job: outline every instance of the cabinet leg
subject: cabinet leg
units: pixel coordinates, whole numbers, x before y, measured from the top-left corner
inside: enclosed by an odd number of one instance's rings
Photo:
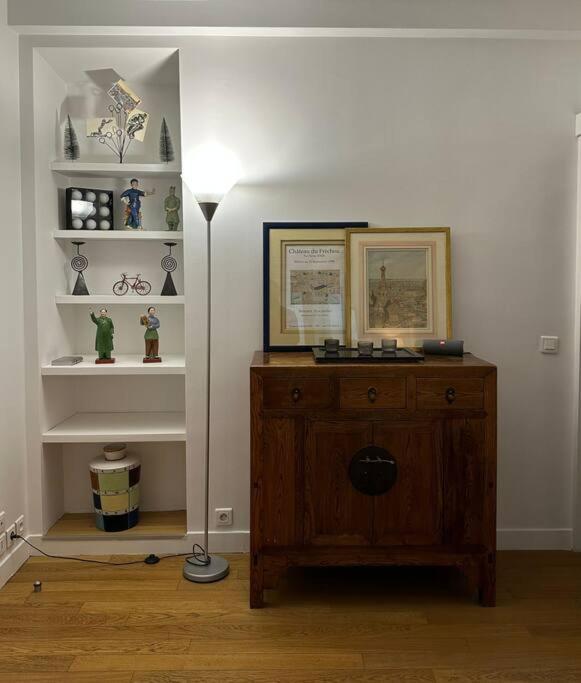
[[[262,558],[258,555],[253,554],[251,557],[250,578],[250,609],[260,608],[264,606],[264,600],[263,596],[264,592],[264,576]]]
[[[487,607],[494,607],[496,604],[496,562],[494,553],[488,553],[481,561],[480,565],[479,592],[479,601],[482,606]]]

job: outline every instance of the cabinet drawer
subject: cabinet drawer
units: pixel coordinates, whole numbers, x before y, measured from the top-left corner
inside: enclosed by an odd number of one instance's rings
[[[368,378],[340,378],[340,408],[345,409],[406,409],[406,378],[378,378],[370,377]]]
[[[417,409],[482,409],[484,404],[483,388],[483,380],[478,378],[472,379],[453,379],[419,378],[416,385],[417,389]]]
[[[285,379],[265,378],[263,388],[264,409],[313,409],[329,407],[331,401],[330,383],[328,379],[299,378],[293,379]]]

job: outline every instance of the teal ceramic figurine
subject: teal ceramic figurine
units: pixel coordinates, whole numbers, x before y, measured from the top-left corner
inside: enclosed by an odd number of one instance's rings
[[[122,201],[126,204],[125,209],[125,225],[126,229],[142,230],[141,198],[155,194],[155,187],[149,192],[139,189],[139,179],[133,178],[130,183],[131,187],[123,192],[120,196]]]

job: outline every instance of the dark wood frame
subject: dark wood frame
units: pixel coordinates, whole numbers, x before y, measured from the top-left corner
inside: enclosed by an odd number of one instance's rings
[[[368,228],[368,221],[355,221],[351,222],[263,222],[263,347],[264,351],[302,351],[311,350],[311,346],[298,345],[294,346],[273,346],[270,342],[270,231],[277,229],[287,230],[300,229],[328,229],[332,230],[354,228]]]

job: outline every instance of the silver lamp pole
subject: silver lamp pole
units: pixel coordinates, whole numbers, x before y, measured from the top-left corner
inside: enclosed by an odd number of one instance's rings
[[[183,575],[187,580],[200,583],[208,583],[220,580],[229,574],[229,565],[226,559],[209,553],[209,498],[210,464],[211,388],[211,333],[212,315],[211,225],[212,220],[221,200],[239,179],[241,174],[240,162],[232,152],[214,142],[208,142],[192,150],[187,154],[182,177],[192,192],[206,220],[207,228],[207,293],[206,350],[206,432],[205,455],[204,516],[204,546],[201,552],[195,552],[185,560]]]
[[[226,577],[229,572],[229,564],[225,558],[209,554],[209,501],[210,457],[211,365],[211,228],[212,219],[218,206],[218,202],[198,202],[199,206],[206,220],[207,226],[207,293],[206,352],[206,431],[205,454],[205,476],[204,505],[205,513],[203,554],[196,554],[186,559],[182,575],[189,581],[200,583],[208,583],[218,581]]]

